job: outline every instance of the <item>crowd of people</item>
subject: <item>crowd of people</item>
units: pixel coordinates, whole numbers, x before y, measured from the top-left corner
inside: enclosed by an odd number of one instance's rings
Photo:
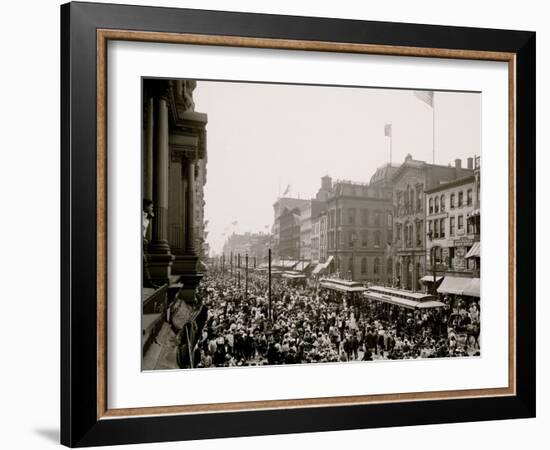
[[[329,362],[368,361],[386,359],[436,358],[479,355],[479,329],[480,317],[478,301],[444,298],[446,307],[418,311],[368,300],[360,294],[354,299],[319,288],[315,283],[296,287],[282,279],[274,279],[271,306],[267,297],[267,281],[265,275],[251,274],[248,279],[246,293],[243,285],[227,275],[211,273],[202,282],[197,294],[207,310],[207,319],[197,339],[197,367],[218,367]]]

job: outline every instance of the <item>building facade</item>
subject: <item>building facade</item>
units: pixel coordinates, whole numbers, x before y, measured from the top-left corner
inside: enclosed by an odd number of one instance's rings
[[[473,175],[473,165],[469,159],[468,168],[462,169],[461,160],[455,160],[455,167],[429,164],[424,161],[414,160],[409,153],[392,178],[393,184],[393,207],[394,211],[392,256],[394,269],[394,277],[393,284],[403,289],[414,291],[422,290],[420,279],[426,274],[426,257],[427,253],[426,236],[426,191],[437,186],[468,176]]]
[[[152,202],[154,214],[146,236],[147,245],[144,249],[144,263],[152,281],[158,285],[171,284],[177,277],[184,285],[179,296],[193,300],[196,288],[202,277],[199,261],[204,255],[205,232],[204,211],[204,186],[206,182],[206,133],[207,115],[194,110],[193,93],[196,83],[190,80],[154,80],[146,79],[143,83],[143,146],[142,150],[143,164],[142,190],[144,202]]]
[[[430,274],[436,272],[437,277],[443,275],[458,277],[479,277],[480,205],[480,194],[479,159],[476,159],[474,173],[426,190],[426,233],[427,239],[426,266]],[[469,166],[473,159],[469,158]]]
[[[279,259],[300,260],[301,230],[301,223],[300,208],[297,207],[292,209],[285,208],[279,217],[279,240],[278,255]]]
[[[309,261],[318,260],[313,257],[313,252],[318,259],[318,249],[319,245],[317,241],[314,242],[314,223],[320,215],[321,211],[324,211],[326,207],[326,203],[322,201],[312,199],[305,202],[300,208],[300,260]]]
[[[289,197],[280,197],[273,205],[274,218],[273,225],[271,230],[273,238],[272,241],[272,257],[275,259],[279,259],[280,255],[281,223],[281,216],[284,212],[295,208],[299,209],[308,202],[308,200]]]
[[[327,255],[333,257],[329,270],[341,277],[361,281],[369,281],[377,283],[386,283],[386,255],[388,243],[391,239],[392,228],[387,225],[392,222],[392,190],[384,187],[370,186],[370,184],[347,181],[336,181],[333,186],[327,201],[326,225]]]

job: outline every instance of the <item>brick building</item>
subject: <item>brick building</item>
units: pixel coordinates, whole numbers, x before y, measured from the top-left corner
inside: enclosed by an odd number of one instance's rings
[[[461,160],[457,159],[454,167],[448,166],[429,164],[424,161],[414,160],[409,153],[392,178],[393,186],[393,202],[394,214],[393,231],[394,237],[392,251],[394,270],[394,284],[404,289],[415,291],[421,290],[420,279],[426,274],[426,195],[425,191],[438,186],[458,179],[473,175],[473,165],[469,159],[468,168],[462,168]]]

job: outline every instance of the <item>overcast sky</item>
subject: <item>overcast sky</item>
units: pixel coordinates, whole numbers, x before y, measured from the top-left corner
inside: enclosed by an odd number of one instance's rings
[[[378,167],[390,161],[390,139],[384,136],[384,124],[393,123],[393,163],[401,163],[408,152],[416,159],[432,162],[432,108],[414,96],[412,91],[380,89],[198,81],[194,96],[196,111],[208,113],[207,138],[208,176],[205,192],[205,211],[212,254],[220,252],[227,235],[234,231],[240,233],[266,231],[265,226],[273,223],[273,204],[290,184],[290,197],[313,198],[320,185],[320,177],[328,173],[332,178],[367,182]],[[481,95],[474,93],[435,92],[435,163],[447,165],[457,158],[465,159],[481,153]]]

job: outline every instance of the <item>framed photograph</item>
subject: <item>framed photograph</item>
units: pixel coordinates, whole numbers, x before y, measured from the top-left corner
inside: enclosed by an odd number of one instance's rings
[[[61,443],[73,447],[535,417],[535,33],[531,32],[71,2],[61,7],[62,220]]]

